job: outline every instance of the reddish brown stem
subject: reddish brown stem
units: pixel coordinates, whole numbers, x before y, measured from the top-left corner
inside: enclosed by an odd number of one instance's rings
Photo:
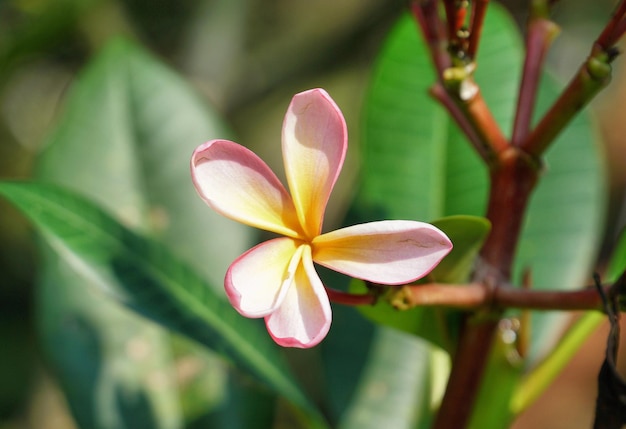
[[[558,27],[550,20],[543,18],[538,18],[530,20],[526,41],[526,53],[521,82],[519,90],[516,114],[511,141],[513,145],[518,146],[526,139],[530,131],[532,118],[534,110],[536,97],[542,69],[545,57],[551,43],[558,31]]]
[[[607,50],[615,44],[624,32],[623,24],[623,19],[626,14],[626,2],[622,0],[616,7],[609,21],[600,35],[597,40],[598,45]]]
[[[519,146],[530,155],[537,158],[541,156],[549,146],[572,119],[610,80],[610,68],[608,60],[603,52],[597,51],[584,63],[571,81],[529,136]]]
[[[492,162],[496,153],[506,150],[509,147],[507,141],[496,122],[479,91],[468,101],[459,100],[445,90],[443,86],[439,83],[432,86],[429,93],[439,101],[448,111],[457,124],[465,134],[479,154],[488,164]]]
[[[485,145],[485,144],[463,112],[440,83],[436,83],[431,88],[429,92],[432,97],[439,101],[442,106],[446,108],[451,117],[464,134],[481,157],[488,163],[491,158],[493,157],[491,148]]]
[[[487,106],[479,89],[474,96],[469,100],[465,101],[459,101],[460,108],[464,111],[477,133],[485,144],[494,152],[498,153],[506,150],[509,146],[506,138],[500,129],[490,110]]]
[[[418,25],[429,48],[433,63],[437,71],[437,76],[440,81],[444,71],[450,66],[450,58],[446,50],[446,45],[447,41],[444,34],[443,25],[439,16],[436,0],[427,0],[425,1],[413,1],[411,4],[411,11],[418,24]]]
[[[422,285],[405,286],[398,294],[402,301],[403,305],[409,308],[419,306],[440,306],[461,309],[499,308],[504,309],[512,308],[532,310],[557,310],[564,311],[587,310],[602,310],[601,298],[596,289],[592,288],[572,291],[522,289],[510,287],[500,287],[490,290],[481,283],[474,283],[458,285],[431,283]],[[610,288],[606,287],[605,293],[609,294]]]
[[[329,298],[332,302],[351,306],[368,305],[375,305],[377,298],[372,294],[354,294],[337,290],[332,288],[326,287],[326,291]]]
[[[470,28],[470,32],[468,46],[468,58],[475,59],[477,54],[485,16],[489,0],[477,0],[472,2],[472,12]]]
[[[510,288],[499,288],[494,291],[493,300],[494,304],[502,308],[514,308],[538,310],[562,310],[566,311],[587,310],[602,310],[602,300],[600,295],[596,289],[592,288],[574,291],[549,291],[529,290]],[[605,290],[609,293],[609,287]]]
[[[479,307],[484,306],[489,302],[489,291],[481,283],[474,283],[462,285],[458,285],[431,283],[422,285],[405,286],[402,290],[398,292],[399,297],[396,299],[401,299],[403,306],[410,308],[420,306],[442,306],[463,309],[475,309]]]
[[[451,44],[456,43],[457,39],[458,33],[463,24],[464,18],[464,9],[458,8],[458,0],[443,0],[447,23],[448,39]]]
[[[476,320],[466,317],[461,333],[444,397],[432,429],[466,428],[474,407],[477,394],[483,374],[486,360],[492,345],[494,335],[499,323],[498,316],[480,320]],[[468,359],[463,363],[462,358]]]
[[[498,163],[492,168],[490,176],[491,182],[487,216],[492,223],[492,230],[481,252],[481,265],[475,274],[475,281],[486,286],[492,294],[497,288],[506,287],[510,277],[512,263],[522,225],[523,218],[529,198],[538,178],[538,166],[522,152],[513,147],[499,154]],[[458,346],[455,354],[447,387],[433,429],[462,428],[467,427],[472,413],[482,377],[491,348],[493,337],[503,310],[487,306],[483,311],[467,317],[463,325]]]

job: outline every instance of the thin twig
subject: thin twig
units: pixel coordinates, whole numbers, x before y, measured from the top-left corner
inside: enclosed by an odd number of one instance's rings
[[[425,1],[413,1],[411,4],[411,12],[418,23],[428,47],[436,70],[438,80],[441,80],[444,70],[450,67],[450,57],[446,49],[447,40],[444,34],[443,25],[439,16],[437,4],[436,0],[427,0]]]
[[[375,305],[377,298],[375,295],[369,293],[363,294],[355,294],[341,291],[327,287],[325,288],[330,301],[335,303],[353,306],[364,305]]]
[[[463,112],[440,83],[435,83],[430,89],[429,93],[434,98],[445,108],[462,132],[467,138],[482,159],[489,163],[493,156],[491,149],[487,146],[479,136]]]
[[[470,31],[467,53],[469,58],[475,59],[478,51],[479,42],[481,38],[484,19],[486,13],[489,0],[477,0],[472,2],[472,11]]]
[[[476,283],[457,285],[433,283],[421,285],[406,286],[399,290],[392,300],[399,302],[398,307],[409,308],[420,306],[437,306],[461,309],[471,309],[475,310],[488,307],[502,309],[508,309],[512,308],[530,310],[561,311],[594,310],[602,310],[602,299],[595,288],[588,288],[577,290],[533,290],[510,287],[501,287],[490,290],[484,284]],[[604,287],[604,291],[608,294],[612,288]]]
[[[552,41],[558,32],[558,26],[551,21],[542,17],[531,19],[528,27],[528,31],[526,39],[526,52],[521,82],[519,90],[517,108],[511,142],[514,146],[519,146],[527,137],[530,131],[532,118],[543,64],[547,52]]]

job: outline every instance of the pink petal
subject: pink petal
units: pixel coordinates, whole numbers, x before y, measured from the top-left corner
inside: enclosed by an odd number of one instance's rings
[[[285,235],[297,237],[302,235],[294,206],[287,191],[269,167],[253,152],[242,146],[228,140],[212,140],[200,146],[194,151],[191,162],[192,179],[198,193],[214,210],[227,217],[248,225]]]
[[[281,303],[290,286],[294,281],[296,269],[300,262],[302,251],[298,251],[298,245],[294,240],[285,237],[271,240],[260,244],[244,253],[232,263],[226,274],[225,281],[225,289],[231,303],[239,313],[247,317],[263,317],[273,312]]]
[[[291,286],[278,309],[266,318],[267,329],[274,340],[281,346],[290,347],[309,348],[318,344],[328,333],[332,318],[330,304],[323,285],[313,266],[310,247],[304,244],[304,250],[301,261],[296,271],[295,281]]]
[[[340,110],[327,93],[321,89],[314,89],[294,95],[284,120],[282,135],[282,146],[286,175],[293,200],[301,223],[308,237],[312,238],[320,233],[325,209],[328,199],[342,167],[347,147],[347,133],[345,121]]]
[[[393,285],[408,283],[425,276],[452,250],[452,244],[444,233],[430,224],[412,221],[391,220],[361,224],[341,229],[316,237],[313,241],[313,258],[317,263],[347,275],[377,283]]]

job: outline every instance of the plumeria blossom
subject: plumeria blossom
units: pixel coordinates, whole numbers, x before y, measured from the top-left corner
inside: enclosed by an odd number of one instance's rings
[[[315,346],[325,337],[331,325],[331,310],[328,295],[314,267],[314,262],[352,277],[380,284],[395,285],[405,284],[426,276],[453,247],[446,235],[432,225],[414,221],[392,220],[360,224],[322,234],[322,222],[328,199],[342,167],[347,149],[347,131],[342,112],[323,89],[314,89],[294,95],[285,117],[282,132],[282,151],[289,192],[272,171],[256,154],[241,145],[225,140],[212,140],[200,146],[194,151],[191,162],[192,178],[198,193],[211,208],[228,218],[281,235],[247,251],[232,263],[225,276],[225,290],[232,305],[243,316],[255,318],[264,317],[269,334],[279,345],[305,348]]]

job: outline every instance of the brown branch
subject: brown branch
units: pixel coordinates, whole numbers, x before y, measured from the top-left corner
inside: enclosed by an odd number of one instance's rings
[[[478,51],[479,42],[481,38],[484,19],[486,13],[489,0],[477,0],[472,2],[472,11],[470,31],[467,53],[469,58],[474,60]]]
[[[363,294],[355,294],[341,291],[327,287],[325,287],[327,294],[329,298],[332,302],[340,304],[353,306],[364,305],[373,305],[377,302],[377,297],[373,294],[369,293]]]
[[[538,157],[543,153],[578,112],[611,80],[611,63],[617,54],[614,45],[626,31],[626,1],[622,0],[617,6],[609,22],[597,39],[586,62],[582,64],[577,73],[571,80],[566,88],[548,111],[534,130],[525,140],[518,144],[532,156]]]
[[[518,96],[518,100],[511,142],[514,146],[519,146],[527,137],[530,131],[532,118],[543,64],[547,52],[552,42],[559,31],[558,26],[551,21],[542,17],[531,19],[528,27],[528,31],[526,39],[526,52],[521,82]]]
[[[610,81],[611,73],[610,62],[611,58],[596,45],[595,51],[581,67],[566,88],[527,138],[520,143],[519,147],[524,150],[531,156],[539,158],[579,111]]]
[[[625,29],[623,24],[626,13],[626,1],[622,0],[616,7],[612,14],[611,18],[595,42],[605,50],[605,51],[612,47],[619,39],[623,34]]]
[[[504,151],[510,146],[490,111],[477,87],[475,89],[475,93],[467,100],[462,99],[438,82],[432,86],[429,93],[442,104],[448,111],[480,156],[485,160],[487,164],[491,164],[496,158],[496,153]]]
[[[474,309],[485,306],[489,301],[489,293],[483,284],[476,283],[457,285],[434,283],[428,283],[430,284],[406,286],[396,293],[391,300],[392,305],[401,309],[406,309],[421,306],[441,306],[460,309]]]
[[[485,364],[491,348],[495,332],[499,324],[499,315],[495,314],[484,318],[480,315],[466,318],[462,327],[459,341],[449,377],[445,393],[432,429],[445,429],[456,428],[461,429],[466,427],[473,411],[477,395],[484,371]]]
[[[437,0],[428,0],[424,1],[413,1],[411,4],[411,12],[416,20],[428,47],[434,65],[437,72],[437,77],[440,81],[444,71],[451,66],[450,57],[446,49],[447,40],[444,33],[443,24],[439,16],[437,4]]]
[[[429,284],[406,286],[396,293],[392,300],[396,307],[400,307],[405,309],[420,306],[437,306],[461,309],[474,310],[485,308],[508,309],[512,308],[528,310],[563,311],[602,310],[602,299],[595,288],[587,288],[579,290],[534,290],[509,287],[501,287],[491,290],[482,283],[473,283],[457,285],[433,283]],[[612,287],[605,287],[606,294],[610,293]]]
[[[492,160],[494,156],[490,147],[485,144],[473,127],[472,123],[468,120],[464,113],[440,83],[435,83],[430,89],[429,93],[434,98],[447,110],[449,114],[483,160],[488,163]]]

